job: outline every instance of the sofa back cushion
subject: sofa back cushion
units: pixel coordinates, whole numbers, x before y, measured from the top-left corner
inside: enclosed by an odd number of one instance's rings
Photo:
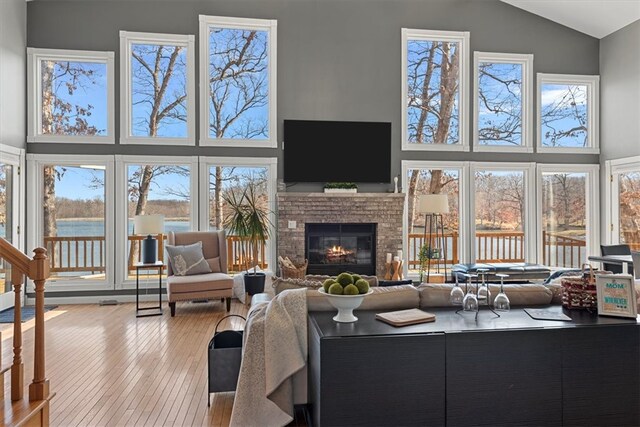
[[[276,295],[283,291],[283,290],[290,289],[306,288],[317,289],[321,287],[326,279],[335,278],[335,276],[321,275],[306,275],[304,279],[284,278],[274,278],[272,285]],[[378,287],[378,280],[376,276],[361,275],[361,277],[369,282],[370,287]]]
[[[371,287],[373,293],[365,297],[361,305],[357,310],[398,310],[419,307],[420,301],[418,290],[413,285],[399,285],[401,286],[378,287]],[[307,302],[309,311],[334,311],[336,310],[329,302],[326,296],[314,289],[307,290]]]
[[[509,284],[503,287],[510,301],[511,306],[546,305],[552,303],[553,292],[545,286],[540,284]],[[434,307],[451,307],[450,299],[450,294],[453,284],[423,284],[418,287],[421,308]],[[493,299],[499,293],[500,285],[490,284],[490,290]],[[465,289],[464,283],[460,286]]]

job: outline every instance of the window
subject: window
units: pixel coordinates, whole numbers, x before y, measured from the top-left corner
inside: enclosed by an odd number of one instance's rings
[[[640,156],[606,161],[607,175],[610,179],[610,185],[606,187],[608,193],[606,199],[608,203],[606,212],[607,234],[607,243],[618,244],[628,244],[632,250],[640,252]]]
[[[474,210],[474,220],[471,225],[475,236],[475,243],[471,250],[475,262],[530,262],[536,258],[535,233],[535,214],[529,211],[533,205],[533,175],[534,169],[533,164],[526,164],[509,163],[508,165],[496,163],[478,163],[472,165],[472,177],[473,189],[471,206]]]
[[[28,123],[28,142],[67,142],[90,143],[114,143],[113,94],[113,52],[95,52],[28,48],[28,96],[29,100]]]
[[[475,113],[474,130],[475,151],[522,151],[533,152],[531,111],[533,78],[532,73],[533,55],[474,52],[474,78],[475,84],[474,109]]]
[[[593,153],[599,153],[599,76],[589,76],[546,74],[538,73],[538,152]]]
[[[100,285],[112,284],[114,263],[113,254],[113,211],[108,207],[113,206],[112,194],[113,162],[109,156],[29,155],[29,181],[35,183],[29,200],[30,223],[35,225],[29,228],[29,247],[41,246],[47,249],[50,262],[50,283],[71,285],[75,288],[100,289]]]
[[[464,202],[466,193],[464,184],[467,180],[467,165],[461,162],[442,162],[402,161],[403,178],[402,187],[407,189],[407,210],[405,243],[404,247],[407,248],[408,274],[413,277],[418,277],[420,273],[421,255],[421,249],[423,253],[422,260],[424,260],[425,232],[425,214],[417,212],[416,207],[419,197],[424,194],[447,194],[450,213],[443,215],[444,232],[445,236],[447,253],[446,263],[448,268],[465,258],[466,248],[466,224],[461,223],[466,207]],[[430,264],[433,271],[437,266],[437,262],[432,259]]]
[[[251,147],[277,147],[276,130],[276,36],[277,22],[273,20],[250,19],[206,16],[200,15],[200,56],[201,118],[200,145],[236,146]]]
[[[538,165],[538,201],[539,235],[541,239],[539,258],[541,263],[552,267],[569,268],[580,268],[586,261],[589,254],[599,253],[599,190],[598,165]]]
[[[188,35],[170,35],[120,31],[121,100],[121,143],[133,143],[188,144],[195,145],[194,36]]]
[[[460,151],[469,149],[467,138],[467,88],[468,72],[467,61],[469,38],[469,32],[429,31],[402,28],[402,150],[455,150]]]
[[[270,212],[270,220],[275,226],[275,196],[277,165],[275,158],[220,158],[208,157],[201,159],[200,167],[201,201],[208,201],[208,203],[201,203],[200,207],[201,229],[206,230],[222,229],[225,216],[225,196],[233,192],[239,197],[248,186],[252,186],[259,199]],[[242,263],[237,236],[227,236],[228,254],[227,259],[229,272],[239,272]],[[273,239],[269,239],[259,255],[262,268],[266,268],[274,258],[272,254],[274,249]]]
[[[164,259],[164,242],[169,231],[177,232],[188,231],[197,229],[197,198],[192,197],[197,188],[197,157],[125,156],[116,156],[116,162],[118,182],[118,235],[124,237],[122,241],[124,245],[119,252],[122,256],[121,265],[127,266],[119,275],[125,282],[135,279],[135,269],[133,265],[141,260],[141,242],[144,237],[135,233],[134,226],[134,216],[159,214],[164,215],[164,234],[158,237],[158,259]],[[158,270],[150,270],[152,274],[156,274]]]

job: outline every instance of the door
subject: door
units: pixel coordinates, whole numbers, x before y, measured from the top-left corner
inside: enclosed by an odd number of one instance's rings
[[[611,237],[610,242],[614,244],[620,243],[629,245],[631,250],[640,251],[640,159],[633,157],[633,162],[611,165],[610,186],[611,184]]]
[[[20,175],[20,166],[22,155],[22,150],[14,149],[10,147],[0,145],[0,236],[22,250],[21,241],[19,237],[21,212],[20,207],[21,188]],[[4,260],[0,260],[0,311],[14,306],[15,296],[11,282],[11,268]]]

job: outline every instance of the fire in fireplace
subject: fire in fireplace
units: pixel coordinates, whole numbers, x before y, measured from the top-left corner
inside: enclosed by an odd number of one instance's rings
[[[320,274],[335,275],[345,271],[362,274],[375,274],[376,224],[370,223],[306,223],[305,228],[305,256],[309,261],[307,274]]]

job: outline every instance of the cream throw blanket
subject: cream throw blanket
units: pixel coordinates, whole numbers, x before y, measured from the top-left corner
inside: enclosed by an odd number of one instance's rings
[[[254,309],[247,320],[244,333],[243,355],[230,423],[231,426],[284,426],[294,419],[293,399],[294,393],[292,376],[306,365],[307,357],[307,318],[306,289],[285,290],[268,303]]]

